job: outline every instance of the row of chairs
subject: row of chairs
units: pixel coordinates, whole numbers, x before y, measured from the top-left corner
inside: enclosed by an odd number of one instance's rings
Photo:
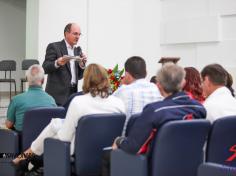
[[[78,173],[85,175],[84,173],[101,173],[101,166],[102,150],[103,148],[111,145],[116,136],[121,135],[122,130],[125,120],[125,114],[98,114],[96,115],[89,115],[81,118],[78,123],[76,134],[75,150],[76,152],[74,160],[75,165],[74,170]],[[45,126],[49,123],[51,119],[56,117],[63,118],[65,117],[65,109],[62,107],[56,107],[52,108],[36,108],[26,111],[24,118],[22,136],[20,141],[22,141],[21,145],[22,151],[28,148],[32,142],[40,133]],[[68,142],[64,142],[54,139],[47,139],[45,142],[44,162],[45,162],[45,175],[70,175],[71,171],[70,159],[70,145]],[[18,154],[20,153],[19,146],[19,136],[15,131],[0,129],[0,153],[9,153]],[[7,158],[0,158],[0,176],[16,176],[16,172],[10,163],[12,159],[11,157]],[[52,170],[55,166],[59,168],[55,170]]]
[[[236,176],[236,116],[230,116],[232,117],[227,117],[216,120],[213,125],[209,138],[209,144],[207,148],[206,162],[200,165],[198,171],[198,176],[207,176],[211,175],[222,176]]]
[[[221,164],[225,164],[235,166],[235,161],[225,161],[234,154],[230,149],[234,146],[234,141],[236,137],[235,129],[236,123],[236,117],[226,117],[216,121],[212,126],[209,121],[205,120],[172,121],[165,124],[159,129],[152,146],[150,158],[143,155],[131,155],[119,150],[113,151],[111,155],[111,176],[130,175],[142,176],[153,175],[163,176],[176,175],[181,175],[196,176],[198,167],[204,160],[203,146],[208,135],[206,154],[206,161]],[[55,175],[60,176],[70,176],[73,170],[78,175],[99,175],[101,172],[101,160],[103,152],[103,148],[111,145],[115,137],[120,136],[125,119],[125,114],[97,114],[82,117],[78,124],[76,132],[75,146],[74,167],[71,166],[70,147],[70,143],[54,139],[46,139],[44,149],[44,175],[47,176]],[[52,117],[59,117],[64,118],[66,111],[62,108],[56,108],[39,108],[33,109],[26,113],[23,127],[22,140],[22,144],[23,150],[29,147],[31,143],[48,123]],[[4,139],[4,141],[0,140],[0,153],[17,153],[18,143],[13,141],[17,141],[17,135],[12,131],[0,130],[0,139]],[[2,163],[0,158],[0,175],[11,176],[15,174],[5,160]],[[207,176],[200,174],[205,173],[207,162],[200,166],[199,176]],[[128,132],[138,115],[135,115],[128,125]],[[60,114],[55,114],[56,111]],[[45,118],[49,120],[44,121]]]
[[[211,126],[209,122],[203,120],[187,121],[174,121],[164,124],[158,132],[154,142],[153,148],[151,150],[151,159],[141,155],[134,156],[126,153],[120,150],[113,151],[111,155],[111,176],[128,176],[132,175],[139,176],[166,176],[177,175],[200,176],[208,176],[212,175],[217,176],[236,176],[236,116],[229,116],[216,120]],[[205,154],[204,156],[203,147],[205,145]],[[205,143],[207,137],[207,143]]]
[[[218,174],[209,174],[209,167],[212,171],[212,165],[221,164],[229,166],[236,166],[236,159],[234,147],[236,135],[235,131],[236,127],[236,116],[222,118],[216,121],[211,125],[209,121],[205,120],[177,121],[172,121],[165,124],[159,129],[157,135],[154,140],[152,147],[150,151],[150,155],[132,155],[122,151],[123,150],[116,150],[111,152],[111,176],[128,176],[132,175],[139,176],[168,176],[173,175],[204,176],[215,175],[222,176]],[[67,176],[71,175],[71,164],[69,154],[69,144],[55,139],[47,139],[45,143],[45,151],[44,155],[45,173],[46,176],[52,175]],[[75,166],[78,170],[75,170],[76,175],[99,175],[101,168],[101,153],[91,152],[95,150],[86,153],[83,147],[80,152],[76,149],[76,161],[78,158],[83,162],[75,162]],[[76,148],[79,147],[85,142],[85,147],[96,146],[97,141],[94,143],[86,143],[94,139],[87,135],[81,142],[80,144],[77,143]],[[95,167],[87,162],[98,156],[100,166]],[[139,115],[134,115],[129,122],[127,128],[127,134],[132,126]],[[229,167],[221,166],[229,173]],[[92,128],[94,133],[98,133],[98,130]],[[59,150],[55,151],[56,146],[60,146]],[[230,167],[231,172],[236,170]],[[66,161],[65,157],[69,158]],[[97,170],[92,169],[97,168]]]
[[[61,107],[42,107],[40,108],[34,108],[25,112],[22,133],[20,134],[12,130],[2,129],[0,129],[0,152],[1,154],[6,153],[13,156],[6,157],[4,158],[0,158],[0,175],[3,176],[15,176],[17,175],[16,171],[12,165],[11,166],[10,161],[20,153],[30,147],[31,144],[41,132],[44,128],[46,126],[47,126],[51,119],[56,117],[59,118],[64,118],[65,116],[65,109]]]
[[[4,73],[4,77],[2,78],[0,78],[0,83],[9,83],[10,85],[9,91],[10,93],[10,100],[12,96],[12,89],[11,87],[13,82],[14,86],[15,93],[16,95],[16,81],[13,77],[12,79],[12,71],[16,71],[16,61],[14,60],[3,60],[1,61],[0,62],[0,71],[3,71]],[[35,64],[39,64],[39,61],[34,59],[26,59],[22,61],[21,66],[22,70],[27,70],[31,65]],[[26,78],[21,78],[21,92],[23,92],[23,86],[25,82],[27,82]]]

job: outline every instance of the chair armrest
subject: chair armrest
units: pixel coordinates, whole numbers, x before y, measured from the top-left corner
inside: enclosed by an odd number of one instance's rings
[[[145,156],[141,155],[135,155],[129,154],[119,149],[115,150],[114,149],[111,153],[111,176],[148,176],[148,170],[147,159]]]
[[[198,171],[198,176],[236,176],[236,167],[233,167],[219,164],[207,162],[208,163],[204,163],[199,166]]]
[[[17,156],[19,153],[19,138],[18,133],[12,130],[6,129],[0,129],[0,153],[7,153],[9,156],[8,155],[6,159],[10,159],[9,158],[12,160],[11,156],[12,157]]]
[[[0,129],[0,154],[1,152],[0,161],[0,175],[14,176],[16,175],[16,171],[11,163],[11,162],[19,153],[19,138],[18,133],[12,130],[4,129]],[[5,156],[4,154],[5,152]]]
[[[48,138],[46,138],[44,144],[44,175],[46,176],[50,176],[54,175],[59,176],[70,176],[71,174],[70,152],[70,143],[68,142],[64,142],[56,139]]]

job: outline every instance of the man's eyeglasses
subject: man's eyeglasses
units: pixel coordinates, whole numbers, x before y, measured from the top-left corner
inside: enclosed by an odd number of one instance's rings
[[[81,36],[81,33],[74,32],[70,33],[75,36]]]

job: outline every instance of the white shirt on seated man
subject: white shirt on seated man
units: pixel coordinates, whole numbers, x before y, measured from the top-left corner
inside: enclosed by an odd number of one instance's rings
[[[232,95],[230,91],[227,87],[225,87],[227,80],[227,72],[221,65],[217,64],[210,64],[205,67],[201,72],[203,83],[202,83],[204,95],[206,96],[206,100],[205,100],[204,104],[203,104],[207,111],[207,119],[213,122],[218,119],[222,117],[234,115],[236,115],[236,100]]]

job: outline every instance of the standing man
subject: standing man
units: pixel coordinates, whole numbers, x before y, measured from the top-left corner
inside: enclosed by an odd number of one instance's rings
[[[81,48],[76,46],[80,38],[81,32],[79,25],[74,23],[70,23],[65,26],[64,33],[64,37],[65,37],[62,41],[51,43],[47,46],[45,58],[43,65],[45,72],[48,76],[46,87],[46,92],[53,96],[58,106],[60,106],[64,104],[69,96],[77,91],[77,85],[78,81],[83,77],[83,72],[86,65],[87,59],[85,55],[82,52]],[[67,56],[80,56],[82,61],[71,59]]]

